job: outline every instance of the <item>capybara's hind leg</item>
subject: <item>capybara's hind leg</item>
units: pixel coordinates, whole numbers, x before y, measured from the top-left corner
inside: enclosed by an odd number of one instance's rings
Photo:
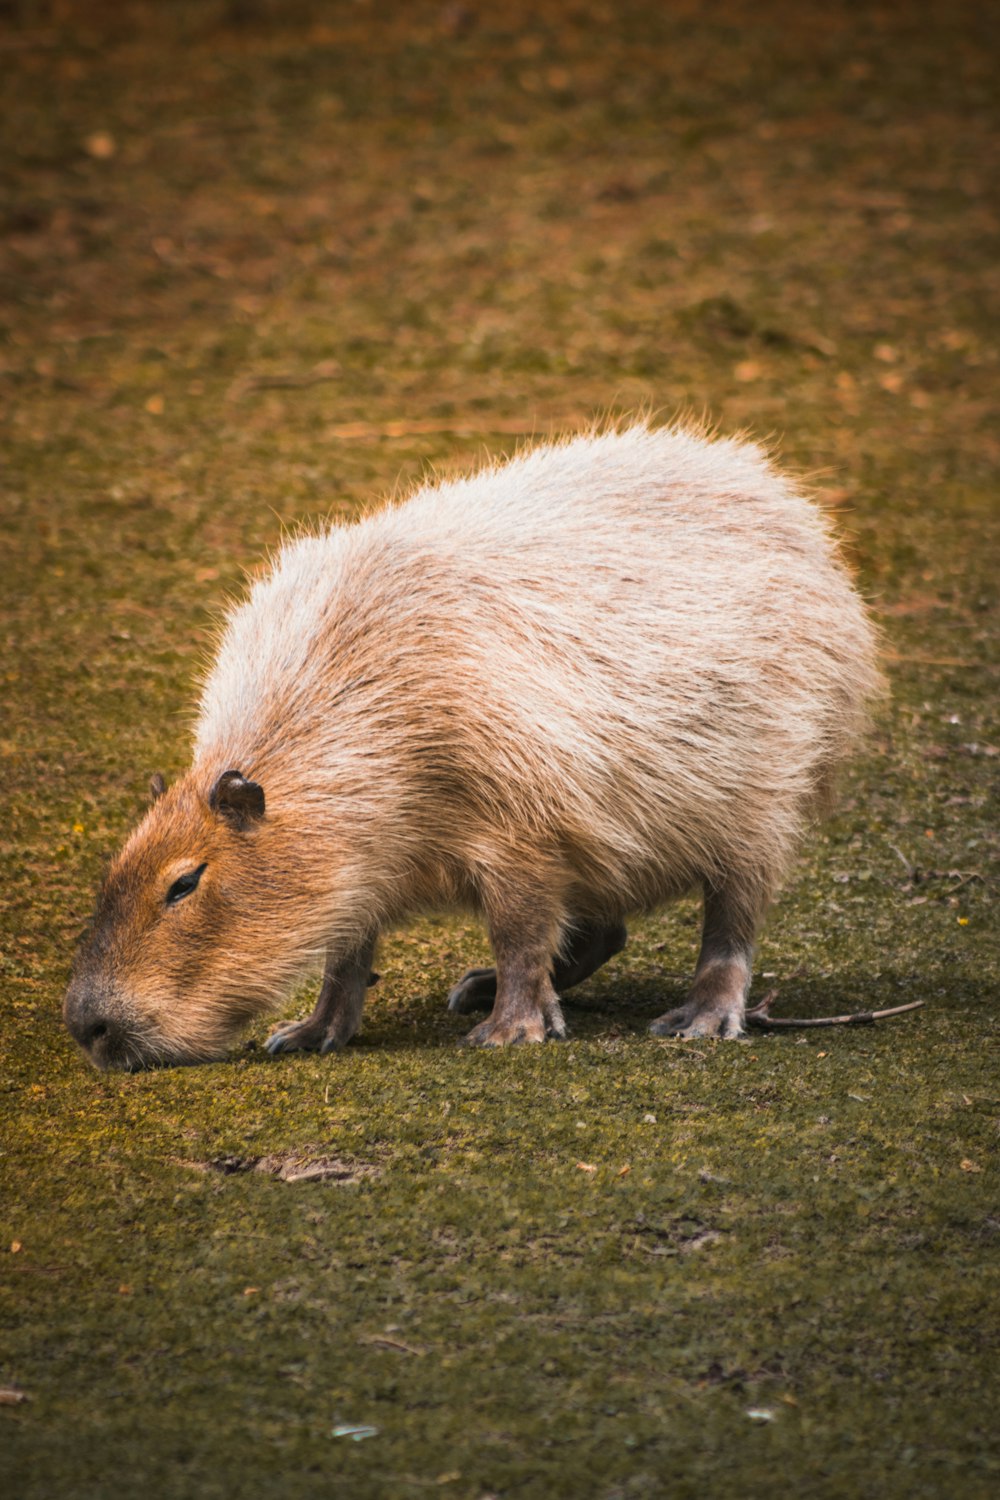
[[[572,930],[564,955],[557,956],[552,971],[553,986],[559,994],[582,982],[625,946],[627,935],[624,925],[603,926],[591,923],[583,923]],[[491,1007],[496,999],[497,981],[495,968],[475,968],[467,971],[448,994],[448,1010],[463,1013]]]
[[[464,1014],[479,1010],[492,1008],[496,998],[497,986],[496,968],[481,967],[468,969],[448,993],[447,1006],[450,1011]]]
[[[666,1013],[652,1022],[649,1029],[653,1034],[684,1037],[715,1036],[731,1039],[744,1033],[745,1002],[750,983],[755,930],[766,908],[766,898],[758,894],[757,887],[735,881],[716,887],[706,885],[704,923],[701,949],[692,987],[684,1005]]]
[[[477,1046],[500,1046],[524,1042],[542,1042],[548,1037],[564,1038],[566,1029],[552,978],[555,952],[559,943],[560,921],[542,897],[487,906],[487,917],[496,963],[496,998],[490,1015],[466,1036],[467,1044]]]
[[[313,1013],[304,1021],[279,1028],[266,1042],[266,1050],[273,1055],[296,1050],[317,1051],[323,1054],[343,1049],[358,1029],[367,988],[372,981],[371,966],[375,944],[374,937],[346,960],[328,960],[319,996]]]
[[[612,957],[623,949],[627,941],[627,932],[623,923],[611,925],[580,924],[571,934],[564,956],[557,957],[553,972],[553,986],[560,993],[581,983]]]

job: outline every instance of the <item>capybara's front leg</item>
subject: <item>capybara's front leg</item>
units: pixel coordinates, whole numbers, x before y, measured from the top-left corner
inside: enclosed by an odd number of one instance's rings
[[[559,945],[560,921],[543,898],[533,901],[529,898],[515,902],[504,902],[487,909],[490,937],[496,960],[496,999],[489,1017],[474,1028],[464,1040],[472,1046],[501,1046],[524,1042],[543,1042],[547,1037],[563,1038],[567,1032],[552,978],[555,953]]]
[[[267,1041],[266,1050],[273,1055],[296,1050],[317,1051],[322,1054],[341,1050],[358,1030],[366,992],[371,980],[371,966],[375,944],[373,937],[346,960],[328,958],[320,993],[313,1013],[306,1020],[279,1028]]]
[[[649,1028],[653,1034],[684,1037],[715,1036],[733,1039],[744,1034],[745,1003],[750,984],[755,931],[768,903],[758,883],[733,881],[716,887],[706,885],[704,925],[701,949],[693,983],[685,1004],[654,1020]]]

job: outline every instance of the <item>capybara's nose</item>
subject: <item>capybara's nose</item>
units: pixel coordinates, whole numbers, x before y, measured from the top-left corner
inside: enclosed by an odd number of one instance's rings
[[[100,996],[88,988],[71,985],[64,1003],[64,1018],[71,1035],[90,1055],[96,1066],[105,1068],[120,1049],[124,1038],[121,1026],[108,1012],[108,1008]]]

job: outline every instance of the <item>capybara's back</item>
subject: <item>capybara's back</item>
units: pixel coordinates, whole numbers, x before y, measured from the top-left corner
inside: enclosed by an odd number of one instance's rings
[[[166,999],[162,975],[138,960],[111,986],[142,1022],[115,1022],[128,1035],[158,1036],[163,1056],[212,1052],[234,1022],[277,998],[318,953],[326,955],[325,983],[313,1017],[272,1037],[272,1051],[342,1046],[357,1026],[377,933],[421,906],[464,902],[487,919],[497,968],[470,972],[451,993],[453,1009],[493,1006],[470,1040],[495,1044],[564,1033],[557,992],[580,981],[624,943],[623,920],[700,885],[706,894],[706,934],[688,1003],[653,1024],[659,1032],[739,1034],[755,930],[811,815],[822,802],[879,686],[872,629],[817,510],[753,445],[638,425],[540,448],[469,478],[426,489],[351,526],[292,541],[229,620],[203,693],[193,769],[156,803],[118,861],[118,882],[167,838],[174,869],[189,860],[198,882],[158,920],[168,958],[182,918],[213,956],[195,1003]],[[201,859],[184,830],[207,817],[221,845]],[[105,894],[106,926],[130,923],[130,906]],[[222,891],[241,896],[221,913]]]

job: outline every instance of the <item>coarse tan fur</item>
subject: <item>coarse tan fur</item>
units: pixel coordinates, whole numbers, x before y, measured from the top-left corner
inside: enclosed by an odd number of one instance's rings
[[[470,1039],[488,1045],[564,1034],[558,995],[623,945],[623,920],[700,887],[706,895],[705,937],[689,1001],[652,1028],[685,1035],[741,1033],[754,932],[880,687],[874,631],[818,510],[752,443],[642,424],[573,437],[416,493],[352,523],[289,541],[229,617],[203,690],[191,769],[154,803],[111,867],[66,1000],[66,1021],[100,1066],[216,1057],[242,1023],[278,1004],[309,969],[326,966],[315,1015],[271,1038],[271,1051],[342,1047],[357,1026],[377,935],[421,908],[466,905],[486,918],[498,968],[468,973],[451,994],[454,1010],[493,1005]]]

